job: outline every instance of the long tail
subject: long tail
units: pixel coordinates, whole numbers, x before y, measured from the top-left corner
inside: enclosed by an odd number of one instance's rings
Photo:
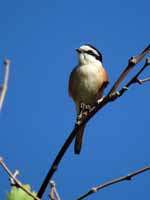
[[[85,126],[82,126],[77,134],[76,138],[75,139],[74,152],[76,154],[80,154],[82,146],[82,142],[84,133]]]

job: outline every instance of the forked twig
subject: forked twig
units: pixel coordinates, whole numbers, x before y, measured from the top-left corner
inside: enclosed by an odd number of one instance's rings
[[[2,166],[9,176],[14,182],[16,186],[20,188],[30,196],[34,198],[35,200],[39,200],[41,199],[36,196],[31,192],[25,188],[22,184],[13,174],[9,169],[5,163],[4,163],[2,158],[0,156],[0,165]]]
[[[139,63],[148,52],[150,53],[150,45],[148,45],[140,54],[139,56],[135,57],[131,57],[129,60],[128,65],[125,69],[121,74],[115,83],[110,90],[108,94],[110,94],[114,92],[115,92],[118,87],[128,74],[134,67],[137,63]]]
[[[47,174],[38,192],[37,196],[40,198],[42,197],[49,182],[49,180],[50,180],[57,169],[59,164],[63,157],[69,146],[72,142],[78,132],[81,127],[85,124],[101,109],[107,104],[115,100],[123,94],[127,89],[128,88],[124,87],[118,92],[115,91],[127,75],[132,68],[139,62],[140,62],[143,57],[149,52],[150,52],[150,44],[145,50],[140,53],[137,57],[133,58],[133,57],[129,60],[128,65],[126,68],[115,83],[112,87],[107,96],[103,97],[100,101],[97,102],[96,106],[93,107],[86,117],[82,119],[81,123],[80,123],[76,126],[75,127],[67,139],[58,153]],[[140,71],[139,75],[141,73]]]
[[[146,82],[150,81],[150,78],[146,78],[142,80],[141,80],[138,78],[140,74],[144,71],[146,67],[150,66],[150,60],[148,59],[146,59],[146,61],[144,65],[136,74],[136,75],[131,78],[131,79],[120,91],[112,93],[110,95],[111,98],[115,98],[113,100],[118,97],[119,97],[127,90],[128,90],[129,87],[133,84],[137,83],[142,84]]]
[[[2,108],[3,104],[7,89],[9,75],[9,71],[10,61],[7,59],[4,60],[5,70],[4,79],[3,83],[1,87],[0,96],[0,111]]]
[[[59,195],[57,191],[55,182],[51,180],[50,183],[50,189],[49,198],[52,200],[60,200],[60,199]]]
[[[132,177],[136,176],[146,171],[150,170],[150,167],[149,166],[145,167],[136,171],[125,176],[123,176],[119,178],[112,180],[98,186],[92,188],[87,192],[75,200],[81,200],[94,193],[98,191],[111,185],[115,184],[119,182],[126,181],[126,180],[128,181],[132,179]]]
[[[9,177],[9,178],[11,185],[12,186],[16,186],[17,187],[16,183],[13,178]],[[13,173],[13,177],[15,177],[16,178],[19,174],[19,170],[15,170],[14,175]]]

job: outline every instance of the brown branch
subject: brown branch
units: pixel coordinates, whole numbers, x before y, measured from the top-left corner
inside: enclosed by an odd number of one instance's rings
[[[50,183],[50,191],[49,198],[52,200],[60,200],[59,194],[58,193],[56,189],[56,185],[54,181],[51,180]]]
[[[131,59],[130,58],[129,64],[125,70],[123,72],[115,83],[110,91],[107,96],[104,97],[99,101],[97,103],[91,110],[88,114],[88,115],[83,118],[75,127],[61,148],[51,166],[40,188],[37,195],[39,198],[43,198],[42,197],[49,182],[49,181],[52,177],[57,169],[59,164],[68,148],[72,142],[78,132],[80,128],[90,120],[99,110],[103,108],[106,104],[115,100],[123,94],[127,89],[124,88],[118,92],[114,92],[119,85],[133,67],[135,65],[139,62],[140,62],[143,57],[150,51],[150,46],[148,46],[145,50],[136,57]],[[130,64],[133,63],[132,65]]]
[[[131,77],[131,80],[118,92],[112,93],[111,92],[110,97],[114,98],[114,100],[119,97],[123,95],[124,92],[128,90],[129,87],[133,84],[137,83],[141,84],[145,82],[149,81],[149,78],[146,78],[142,80],[138,79],[139,75],[145,70],[146,66],[147,68],[150,64],[150,60],[148,59],[146,59],[146,61],[143,67],[137,72],[135,76],[134,75],[132,79]]]
[[[3,104],[7,89],[9,75],[9,71],[10,61],[7,59],[5,59],[4,62],[5,68],[5,72],[4,79],[3,83],[1,87],[0,98],[0,111],[2,108]]]
[[[20,188],[30,196],[36,200],[40,200],[41,199],[36,196],[31,192],[25,188],[22,184],[13,174],[9,169],[5,163],[3,161],[2,157],[0,157],[0,165],[2,166],[9,176],[14,182],[16,186]]]
[[[109,186],[120,182],[128,180],[126,181],[128,181],[132,179],[132,177],[136,176],[146,171],[150,170],[150,166],[146,166],[148,167],[145,167],[134,172],[125,176],[123,176],[119,178],[112,180],[98,186],[91,188],[89,191],[78,198],[75,200],[81,200],[94,193],[100,190]]]
[[[135,57],[131,57],[129,60],[128,65],[125,69],[121,74],[115,83],[110,90],[109,93],[110,94],[114,92],[115,92],[118,87],[128,74],[134,67],[136,64],[140,62],[147,53],[150,53],[150,45],[148,45],[140,54],[140,55],[134,58]]]

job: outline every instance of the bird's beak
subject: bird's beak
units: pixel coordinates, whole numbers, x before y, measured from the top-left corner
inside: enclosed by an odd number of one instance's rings
[[[79,53],[81,53],[81,50],[78,48],[74,49]]]

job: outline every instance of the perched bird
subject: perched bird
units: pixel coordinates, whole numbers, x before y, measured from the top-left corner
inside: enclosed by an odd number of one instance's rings
[[[108,76],[102,64],[102,54],[93,46],[89,44],[86,44],[81,46],[77,49],[76,50],[78,53],[78,58],[79,62],[78,64],[73,70],[70,75],[69,82],[69,95],[71,96],[75,103],[78,117],[81,112],[81,104],[92,106],[96,101],[97,100],[101,98],[103,94],[103,92],[108,83]],[[85,126],[82,126],[76,136],[74,149],[75,153],[75,154],[79,154],[81,150],[82,144],[83,135]]]

